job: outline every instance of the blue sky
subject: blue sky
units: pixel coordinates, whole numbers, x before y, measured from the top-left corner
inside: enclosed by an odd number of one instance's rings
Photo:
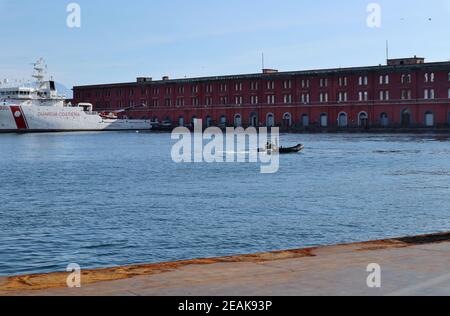
[[[320,0],[315,1],[297,0],[230,0],[224,1],[190,0],[80,0],[76,1],[54,0],[0,0],[0,26],[2,41],[0,52],[0,78],[26,78],[31,73],[29,63],[43,56],[49,65],[49,70],[57,80],[68,86],[99,83],[133,81],[136,76],[151,76],[155,79],[167,74],[172,78],[259,72],[261,67],[261,52],[265,53],[266,66],[282,70],[296,70],[318,68],[373,65],[385,62],[385,41],[389,39],[391,57],[420,55],[431,61],[450,60],[450,42],[447,37],[450,26],[450,0],[397,0],[375,1],[351,0],[342,1]],[[72,1],[81,4],[81,29],[71,29],[66,26],[66,6]],[[382,27],[378,29],[366,27],[367,5],[372,2],[378,2],[382,8]]]

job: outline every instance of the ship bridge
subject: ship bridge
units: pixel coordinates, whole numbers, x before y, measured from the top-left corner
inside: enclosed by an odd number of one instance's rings
[[[0,96],[1,98],[14,99],[29,99],[31,95],[33,95],[35,92],[34,88],[17,87],[15,88],[6,88],[0,89]]]

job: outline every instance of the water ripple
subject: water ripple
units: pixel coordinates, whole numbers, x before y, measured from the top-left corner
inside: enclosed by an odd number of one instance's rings
[[[1,191],[4,197],[0,206],[0,275],[62,271],[72,262],[79,263],[83,269],[248,253],[358,241],[450,230],[450,211],[448,178],[450,174],[450,142],[448,136],[430,135],[282,135],[282,142],[288,144],[306,143],[308,149],[301,155],[282,156],[280,171],[273,175],[260,175],[258,164],[175,164],[170,160],[171,142],[169,134],[129,133],[85,133],[77,134],[0,135],[0,162]]]

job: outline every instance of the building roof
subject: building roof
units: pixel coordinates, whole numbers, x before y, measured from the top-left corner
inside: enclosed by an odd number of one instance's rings
[[[74,89],[105,88],[109,88],[127,86],[150,85],[172,84],[189,83],[197,83],[219,81],[234,80],[271,79],[288,78],[294,76],[310,76],[337,75],[375,72],[398,72],[413,71],[419,69],[442,70],[442,68],[447,68],[450,72],[450,61],[445,62],[437,62],[402,65],[385,65],[358,67],[323,69],[296,71],[278,72],[230,75],[219,76],[199,77],[175,79],[167,79],[167,77],[163,80],[155,80],[140,82],[135,81],[133,82],[115,83],[109,84],[101,84],[78,86],[74,86]]]

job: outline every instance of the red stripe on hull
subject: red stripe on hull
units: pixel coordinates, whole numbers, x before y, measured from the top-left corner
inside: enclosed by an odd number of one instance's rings
[[[11,106],[10,108],[15,121],[16,125],[19,130],[27,129],[28,127],[24,114],[20,106]]]

